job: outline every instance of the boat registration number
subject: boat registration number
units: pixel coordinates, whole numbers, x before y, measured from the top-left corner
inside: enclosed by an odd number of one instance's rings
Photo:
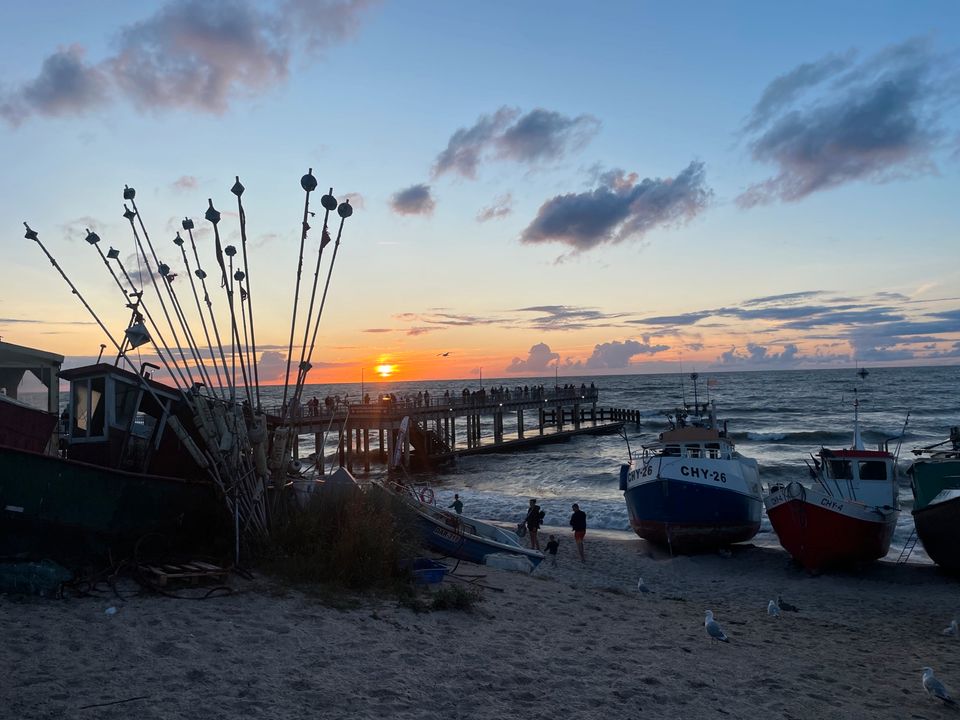
[[[434,534],[447,540],[453,542],[459,542],[461,538],[460,536],[448,530],[441,528],[434,528]]]
[[[716,471],[712,471],[706,468],[702,468],[689,466],[680,466],[680,474],[686,477],[701,478],[726,484],[727,480],[725,473]]]

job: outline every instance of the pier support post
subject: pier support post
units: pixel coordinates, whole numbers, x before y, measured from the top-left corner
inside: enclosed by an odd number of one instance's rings
[[[363,430],[363,444],[364,466],[365,472],[370,472],[370,439],[369,428],[365,427]]]
[[[518,439],[524,439],[523,416],[523,409],[519,408],[517,411],[517,425]]]
[[[315,433],[315,445],[316,465],[319,470],[319,474],[323,475],[325,471],[324,444],[324,438],[322,433]]]

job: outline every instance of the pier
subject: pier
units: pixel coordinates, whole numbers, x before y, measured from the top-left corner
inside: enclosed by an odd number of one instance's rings
[[[333,434],[336,439],[336,459],[341,467],[369,470],[373,462],[425,468],[460,456],[525,449],[546,443],[563,441],[578,435],[616,433],[628,424],[640,425],[639,411],[598,406],[599,390],[592,385],[578,387],[494,389],[432,396],[421,392],[415,397],[398,398],[394,395],[384,395],[361,403],[339,404],[312,398],[293,413],[296,437],[292,453],[295,458],[299,456],[299,438],[313,435],[318,455],[326,453],[326,435]],[[400,432],[405,418],[409,417],[406,432]]]

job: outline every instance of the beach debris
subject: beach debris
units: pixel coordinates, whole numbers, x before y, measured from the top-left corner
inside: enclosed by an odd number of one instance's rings
[[[930,667],[923,667],[922,683],[925,690],[930,697],[936,699],[941,700],[943,703],[952,707],[956,707],[957,703],[950,696],[946,688],[938,679],[934,677],[934,670]]]
[[[767,611],[768,615],[778,618],[781,617],[781,610],[776,601],[771,600],[768,602]]]
[[[783,611],[790,612],[800,612],[798,607],[787,602],[782,600],[782,595],[778,594],[776,602],[777,606]]]
[[[714,619],[713,613],[710,609],[705,612],[705,619],[704,623],[705,631],[712,640],[728,643],[731,641],[729,639],[725,634],[719,625]]]
[[[639,577],[637,585],[637,591],[641,593],[647,593],[651,592],[645,583],[642,577]]]
[[[116,606],[112,606],[105,609],[107,610],[104,611],[106,615],[111,616],[116,614],[118,610]]]
[[[942,630],[942,635],[947,636],[956,637],[960,637],[960,628],[958,628],[958,621],[955,619],[953,619],[948,627]]]

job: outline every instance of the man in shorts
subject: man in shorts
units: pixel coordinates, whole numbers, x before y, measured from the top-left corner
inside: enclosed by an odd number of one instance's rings
[[[586,528],[586,513],[581,510],[578,504],[574,503],[572,507],[573,512],[570,519],[570,525],[573,529],[575,542],[582,562],[585,562],[585,556],[583,544],[583,540],[585,536]]]

